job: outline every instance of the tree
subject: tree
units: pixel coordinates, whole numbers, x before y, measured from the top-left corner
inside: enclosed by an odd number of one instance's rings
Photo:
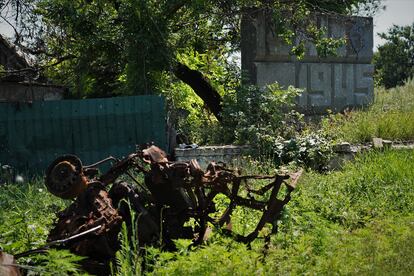
[[[380,0],[343,0],[339,2],[330,0],[319,1],[311,0],[289,1],[281,0],[89,0],[9,0],[10,12],[8,22],[12,24],[16,32],[15,41],[23,50],[36,58],[37,67],[50,77],[71,87],[75,97],[103,97],[121,94],[144,94],[153,93],[160,84],[160,75],[165,73],[175,76],[192,87],[195,93],[202,98],[206,105],[216,117],[220,119],[221,103],[221,96],[216,87],[204,76],[204,72],[195,72],[191,64],[182,64],[176,56],[191,53],[207,54],[214,56],[219,54],[230,55],[240,49],[240,20],[248,8],[253,7],[271,12],[277,11],[285,16],[283,20],[277,20],[283,35],[292,38],[301,26],[308,26],[308,13],[314,11],[348,13],[354,8],[364,4],[380,3]],[[309,40],[323,39],[320,30],[315,27],[300,31],[309,31]],[[301,47],[295,49],[295,54],[300,55]],[[326,45],[331,45],[328,40]]]
[[[378,47],[378,51],[374,54],[375,75],[376,81],[387,88],[394,87],[398,85],[403,85],[408,78],[414,77],[414,23],[410,26],[399,26],[395,25],[389,29],[387,33],[380,33],[379,36],[387,41],[386,43]]]

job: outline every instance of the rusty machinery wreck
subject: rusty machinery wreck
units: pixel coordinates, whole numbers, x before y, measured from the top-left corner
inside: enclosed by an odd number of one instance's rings
[[[175,250],[174,239],[191,239],[194,246],[203,242],[210,227],[219,228],[222,233],[248,245],[258,237],[260,232],[267,223],[271,224],[273,233],[277,233],[277,222],[280,218],[283,208],[289,201],[301,172],[271,176],[255,175],[241,175],[239,171],[226,168],[225,164],[210,162],[205,171],[201,169],[196,160],[185,162],[170,162],[165,152],[153,145],[146,145],[121,160],[110,157],[88,166],[84,166],[79,158],[73,155],[61,156],[51,163],[46,172],[46,186],[49,192],[63,199],[73,199],[72,204],[57,214],[57,218],[48,236],[48,247],[59,247],[68,249],[75,254],[88,257],[83,263],[84,268],[91,273],[103,274],[108,271],[108,265],[119,248],[118,235],[123,221],[130,227],[132,223],[138,224],[138,240],[140,248],[146,245],[157,245],[169,250]],[[262,211],[260,219],[252,232],[245,236],[231,230],[231,216],[237,206]],[[227,198],[228,206],[218,211],[214,200],[219,193]],[[112,165],[104,174],[99,174],[98,166],[112,161]],[[131,217],[131,211],[137,215]],[[22,253],[18,257],[28,254]],[[135,221],[130,220],[135,217]]]

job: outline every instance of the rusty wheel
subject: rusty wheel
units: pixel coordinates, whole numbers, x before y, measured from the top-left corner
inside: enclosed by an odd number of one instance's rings
[[[46,174],[46,186],[49,191],[56,196],[65,199],[69,199],[74,198],[86,189],[87,184],[87,180],[83,173],[82,168],[82,162],[77,156],[73,155],[65,155],[56,159],[48,168]]]

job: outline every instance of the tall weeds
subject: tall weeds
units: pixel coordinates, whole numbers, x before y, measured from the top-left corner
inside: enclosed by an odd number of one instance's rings
[[[355,143],[368,142],[374,137],[380,137],[384,139],[403,141],[414,141],[414,80],[410,80],[403,86],[387,90],[382,88],[377,88],[375,92],[375,102],[371,107],[361,110],[354,110],[348,111],[343,114],[337,114],[327,117],[322,123],[322,130],[335,140],[346,141]]]
[[[113,276],[117,275],[122,276],[130,276],[141,275],[142,261],[140,254],[139,242],[138,237],[138,218],[136,213],[132,209],[129,202],[126,202],[129,207],[131,216],[131,226],[129,231],[125,222],[123,222],[119,236],[120,245],[120,249],[116,252],[116,256],[115,265],[111,264],[111,270]]]

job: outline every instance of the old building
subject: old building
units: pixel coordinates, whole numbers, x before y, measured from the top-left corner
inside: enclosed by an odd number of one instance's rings
[[[32,102],[38,100],[57,100],[62,99],[64,91],[64,87],[57,85],[51,85],[46,79],[41,77],[36,70],[33,69],[23,56],[21,56],[13,45],[5,38],[0,35],[0,102]]]

